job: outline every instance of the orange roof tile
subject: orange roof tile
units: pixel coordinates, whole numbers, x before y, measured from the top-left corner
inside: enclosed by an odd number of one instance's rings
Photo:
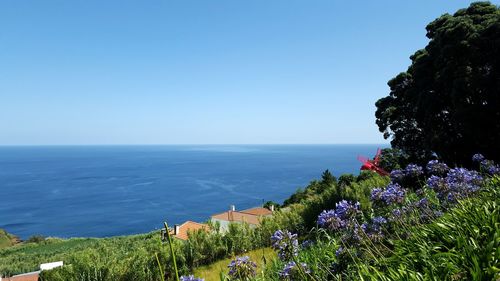
[[[219,214],[213,215],[212,218],[217,219],[235,222],[245,222],[249,224],[258,225],[260,224],[260,216],[255,215],[247,213],[245,213],[237,211],[229,211]]]
[[[261,216],[265,216],[272,215],[273,213],[273,212],[266,208],[262,207],[254,207],[256,208],[252,208],[240,211],[240,212],[254,215]]]
[[[190,232],[202,229],[208,231],[209,227],[207,224],[203,224],[191,221],[187,221],[180,225],[179,228],[179,233],[178,233],[174,235],[175,230],[174,226],[174,230],[170,231],[170,234],[174,237],[183,240],[188,240],[188,232]]]
[[[20,275],[9,277],[3,277],[2,281],[38,281],[39,275],[38,271],[33,273],[22,274]]]

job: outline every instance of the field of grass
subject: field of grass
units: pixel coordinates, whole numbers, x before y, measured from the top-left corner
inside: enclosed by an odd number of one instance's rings
[[[6,232],[5,230],[1,229],[0,230],[0,249],[6,248],[11,246],[16,243],[17,240],[16,237]]]
[[[228,273],[228,265],[234,258],[229,258],[227,259],[221,260],[210,265],[200,267],[196,269],[193,274],[197,277],[201,277],[205,279],[205,281],[220,281],[220,272]],[[264,262],[268,263],[276,258],[276,253],[270,248],[264,248],[251,251],[245,254],[238,256],[249,256],[250,260],[254,261],[257,265],[257,273],[260,274],[264,267]]]
[[[152,254],[158,249],[159,235],[152,233],[137,235],[103,238],[77,238],[67,239],[49,238],[41,242],[35,243],[23,243],[6,248],[0,249],[0,274],[7,275],[11,275],[38,270],[40,264],[49,262],[62,261],[66,264],[79,264],[83,258],[89,257],[92,263],[104,265],[114,265],[121,264],[138,252],[146,251]]]

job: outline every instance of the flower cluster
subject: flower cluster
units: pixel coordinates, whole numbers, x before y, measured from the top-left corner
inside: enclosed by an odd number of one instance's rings
[[[336,210],[324,210],[318,217],[318,225],[322,227],[327,229],[334,230],[345,229],[349,224],[351,220],[357,216],[360,212],[360,203],[358,202],[354,203],[343,200],[336,204]]]
[[[390,205],[397,203],[403,203],[405,196],[405,192],[403,188],[399,184],[395,183],[390,183],[385,189],[379,188],[374,188],[371,193],[371,200],[375,203]]]
[[[475,153],[472,157],[472,161],[474,162],[481,163],[484,159],[485,161],[485,157],[482,154],[478,153],[476,155]]]
[[[182,276],[180,277],[180,281],[204,281],[204,279],[202,278],[197,278],[193,276],[195,275],[191,275],[187,276]]]
[[[450,202],[454,202],[458,199],[466,197],[475,192],[479,189],[483,179],[479,174],[475,171],[468,170],[464,168],[456,168],[449,171],[445,178],[438,177],[433,175],[427,180],[427,184],[429,188],[433,189],[437,194],[439,199],[446,200]]]
[[[311,273],[306,263],[300,263],[298,266],[293,260],[285,265],[282,271],[280,271],[279,275],[281,280],[304,280],[307,278],[303,275]]]
[[[410,164],[405,168],[404,172],[406,177],[409,177],[416,178],[423,175],[423,171],[422,167],[419,166],[414,164]]]
[[[391,181],[397,183],[401,183],[403,180],[405,176],[405,174],[403,170],[395,169],[397,170],[392,170],[390,174]]]
[[[405,169],[401,170],[395,170],[391,171],[390,176],[391,180],[393,183],[397,183],[406,187],[408,187],[415,186],[424,173],[423,169],[419,166],[414,164],[409,164]]]
[[[281,260],[286,261],[292,260],[294,256],[298,256],[298,248],[299,246],[297,238],[297,234],[293,234],[288,231],[277,230],[271,237],[272,247],[278,251],[278,255]]]
[[[244,256],[242,257],[238,257],[234,260],[228,265],[229,269],[229,276],[230,276],[232,280],[245,280],[255,276],[256,272],[256,269],[257,265],[253,262],[252,262],[248,256]]]
[[[430,161],[429,161],[426,167],[427,172],[432,175],[435,175],[442,176],[446,175],[449,170],[449,167],[444,163],[442,163],[437,160],[432,160]]]
[[[368,237],[370,240],[377,241],[381,241],[384,236],[382,230],[382,226],[387,223],[387,220],[383,217],[378,216],[380,217],[377,217],[373,218],[371,223],[362,223],[361,227],[363,231]]]

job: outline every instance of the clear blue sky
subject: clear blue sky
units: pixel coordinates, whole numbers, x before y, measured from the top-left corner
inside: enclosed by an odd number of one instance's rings
[[[473,1],[447,1],[425,0],[404,1],[272,0],[220,0],[132,1],[74,0],[44,1],[5,0],[0,2],[0,144],[18,145],[31,144],[110,144],[319,143],[385,143],[374,122],[375,100],[388,94],[387,81],[408,67],[410,54],[426,45],[425,28],[427,23],[446,12],[452,13]]]

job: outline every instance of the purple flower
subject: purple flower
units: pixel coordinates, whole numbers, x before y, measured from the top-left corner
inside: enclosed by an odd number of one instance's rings
[[[405,175],[404,171],[398,169],[396,170],[391,171],[390,176],[390,177],[393,182],[400,183],[402,182],[405,176]]]
[[[306,263],[300,263],[300,269],[294,261],[291,261],[285,265],[282,271],[280,271],[279,275],[281,280],[302,280],[303,278],[303,274],[309,274],[310,272]]]
[[[384,236],[382,230],[382,226],[387,223],[387,220],[383,217],[378,216],[380,217],[377,217],[373,218],[371,223],[363,223],[361,227],[363,231],[368,237],[371,240],[376,241],[380,241]]]
[[[483,159],[480,163],[481,170],[482,170],[491,175],[493,175],[500,174],[500,166],[496,165],[494,161],[485,159]]]
[[[255,270],[257,266],[254,262],[252,262],[248,256],[244,256],[242,257],[238,257],[234,260],[228,265],[229,269],[229,276],[236,279],[247,279],[251,277],[254,277],[256,273]]]
[[[472,157],[472,161],[479,163],[483,161],[484,159],[485,161],[485,157],[482,154],[478,153],[476,155],[475,153]]]
[[[341,245],[336,251],[336,257],[339,257],[344,251],[344,249]]]
[[[440,200],[446,200],[453,203],[458,199],[466,197],[480,189],[483,180],[481,176],[475,171],[468,170],[464,168],[456,168],[450,170],[445,178],[435,176],[431,176],[427,181],[428,187],[434,190]]]
[[[359,213],[360,211],[360,203],[358,202],[354,203],[346,201],[347,200],[343,200],[338,203],[336,203],[336,208],[335,212],[339,218],[340,217],[343,220],[353,217]]]
[[[333,230],[344,229],[347,225],[349,220],[353,218],[360,213],[360,203],[358,202],[354,203],[346,201],[347,200],[343,200],[336,204],[336,210],[326,210],[322,211],[318,217],[318,222],[317,220],[319,226]]]
[[[191,275],[187,276],[181,276],[180,279],[182,281],[204,281],[204,279],[202,278],[197,278],[193,276],[195,275]]]
[[[314,246],[314,242],[310,240],[304,240],[301,245],[301,246],[303,249],[311,247],[313,244]]]
[[[277,230],[271,237],[272,247],[273,248],[278,251],[278,255],[280,259],[285,261],[292,260],[294,256],[298,256],[298,247],[299,247],[297,238],[297,234],[293,234],[288,231]]]
[[[414,164],[410,164],[405,168],[404,172],[405,176],[415,178],[420,176],[423,174],[423,170],[422,167],[419,166]]]
[[[375,203],[383,203],[386,205],[390,205],[396,203],[403,203],[405,196],[405,192],[398,183],[390,183],[384,190],[377,188],[373,189],[371,193],[371,200]]]
[[[437,160],[432,160],[430,161],[429,161],[426,167],[427,170],[430,174],[442,176],[447,175],[445,174],[449,171],[449,167],[444,163],[441,163]]]

